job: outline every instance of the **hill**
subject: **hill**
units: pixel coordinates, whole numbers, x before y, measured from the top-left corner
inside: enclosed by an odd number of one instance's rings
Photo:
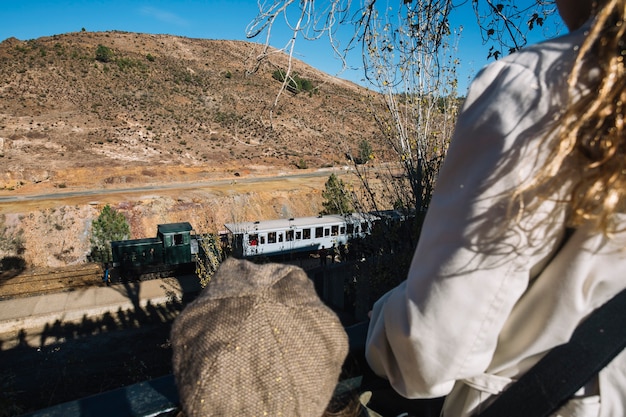
[[[0,196],[87,188],[92,189],[195,181],[251,175],[268,175],[287,170],[328,168],[346,165],[345,152],[354,152],[364,138],[371,144],[378,158],[384,159],[387,154],[371,112],[373,92],[321,72],[297,60],[292,67],[310,91],[284,92],[276,108],[272,107],[281,84],[276,74],[287,66],[286,55],[274,52],[267,61],[256,61],[263,47],[255,43],[118,32],[93,33],[84,31],[24,41],[12,38],[0,43]],[[0,232],[6,244],[0,246],[0,256],[19,250],[33,264],[51,265],[84,261],[88,248],[89,224],[105,201],[124,212],[130,222],[134,237],[152,236],[156,223],[198,218],[199,228],[214,229],[232,219],[235,208],[239,219],[315,214],[319,207],[322,182],[308,187],[294,186],[278,195],[276,190],[239,190],[237,198],[183,193],[166,196],[100,200],[90,205],[82,201],[60,202],[55,206],[19,209],[0,207]],[[251,213],[239,207],[242,200],[255,202]]]
[[[89,167],[89,184],[93,185],[94,168],[103,183],[142,180],[124,175],[124,168],[142,166],[148,168],[139,175],[152,179],[163,166],[201,167],[206,170],[239,170],[250,165],[289,166],[303,163],[310,167],[343,164],[342,153],[363,138],[375,143],[377,130],[364,97],[370,92],[349,82],[329,76],[301,62],[295,62],[294,71],[314,85],[313,93],[284,93],[270,120],[270,111],[280,84],[273,76],[274,71],[287,67],[284,54],[275,55],[252,72],[262,46],[245,42],[192,39],[172,36],[111,32],[99,33],[79,32],[25,41],[10,38],[0,44],[0,139],[2,143],[3,165],[0,188],[18,187],[44,181],[71,186],[73,182],[66,170]],[[99,57],[99,48],[111,53]]]

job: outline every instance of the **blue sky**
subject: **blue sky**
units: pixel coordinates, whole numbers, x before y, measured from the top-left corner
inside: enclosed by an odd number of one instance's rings
[[[104,0],[0,0],[0,41],[10,37],[26,40],[51,35],[79,31],[83,28],[91,32],[115,30],[143,33],[180,35],[193,38],[245,40],[245,29],[257,14],[258,8],[256,0]],[[486,62],[487,48],[481,44],[481,40],[477,31],[472,11],[468,10],[452,24],[463,24],[464,28],[458,55],[460,59],[459,94],[463,96],[469,80]],[[299,41],[296,48],[296,57],[321,70],[335,76],[341,68],[340,62],[335,59],[326,39],[313,42]],[[274,46],[282,47],[288,36],[277,27],[273,32]],[[362,79],[361,71],[345,71],[339,76],[358,82]],[[360,65],[358,54],[354,54],[354,66]],[[541,40],[539,32],[532,41]],[[263,42],[262,37],[254,41]]]

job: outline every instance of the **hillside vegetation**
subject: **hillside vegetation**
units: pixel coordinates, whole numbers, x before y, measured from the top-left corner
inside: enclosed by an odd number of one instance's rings
[[[120,187],[195,181],[256,175],[267,175],[293,170],[339,167],[348,163],[344,154],[357,152],[359,142],[367,139],[380,162],[389,155],[371,113],[376,94],[355,84],[327,75],[297,60],[293,66],[299,84],[307,89],[291,88],[282,95],[277,108],[272,107],[281,82],[279,76],[287,64],[285,55],[277,53],[257,66],[261,45],[246,42],[194,39],[173,36],[114,32],[92,33],[84,31],[24,41],[12,38],[0,43],[0,195],[34,194],[52,191]],[[0,207],[0,235],[7,242],[18,242],[0,250],[0,257],[19,250],[31,264],[54,265],[85,261],[90,224],[105,202],[124,212],[129,220],[133,237],[152,236],[157,223],[190,219],[196,228],[218,230],[226,220],[317,214],[320,208],[322,184],[295,185],[286,190],[231,190],[220,195],[206,195],[196,190],[163,197],[157,195],[96,199],[89,204],[83,201],[58,201],[56,206],[28,207]]]
[[[12,38],[0,43],[0,135],[2,162],[0,189],[23,186],[43,181],[64,181],[68,187],[72,180],[61,176],[63,171],[74,168],[111,168],[114,174],[100,179],[106,183],[125,180],[122,167],[146,166],[141,175],[150,178],[158,174],[158,166],[202,167],[207,170],[236,170],[252,165],[317,167],[344,163],[341,156],[363,137],[376,144],[377,132],[369,111],[368,91],[353,84],[327,75],[297,61],[294,70],[315,88],[307,92],[284,94],[270,120],[270,110],[281,82],[272,74],[286,66],[285,56],[278,53],[252,73],[261,47],[253,43],[194,39],[171,36],[113,32],[99,33],[80,32],[24,41]]]

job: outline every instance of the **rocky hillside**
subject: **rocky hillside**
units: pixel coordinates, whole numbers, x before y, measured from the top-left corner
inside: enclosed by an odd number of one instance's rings
[[[182,38],[173,36],[112,32],[97,33],[81,32],[23,41],[11,37],[0,44],[0,196],[105,188],[201,181],[220,178],[237,178],[253,175],[269,175],[292,170],[338,167],[346,164],[345,152],[354,152],[364,138],[371,144],[379,160],[388,155],[371,114],[372,92],[349,82],[334,78],[296,60],[293,68],[300,80],[305,80],[308,91],[284,92],[275,108],[274,103],[280,84],[276,73],[287,66],[286,56],[276,53],[258,65],[261,47],[253,43]],[[316,214],[320,206],[323,181],[279,189],[233,189],[220,193],[192,190],[165,195],[155,192],[148,195],[119,195],[99,198],[50,201],[37,207],[0,204],[0,257],[18,252],[32,265],[55,266],[84,261],[89,248],[90,224],[105,202],[124,212],[131,224],[133,237],[152,236],[158,222],[189,220],[198,228],[213,232],[228,220]]]

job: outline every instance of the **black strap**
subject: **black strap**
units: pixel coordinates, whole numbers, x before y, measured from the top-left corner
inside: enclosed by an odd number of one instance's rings
[[[626,347],[626,290],[623,290],[604,305],[597,309],[575,329],[570,341],[553,349],[515,383],[506,390],[477,417],[547,417],[559,408]]]

